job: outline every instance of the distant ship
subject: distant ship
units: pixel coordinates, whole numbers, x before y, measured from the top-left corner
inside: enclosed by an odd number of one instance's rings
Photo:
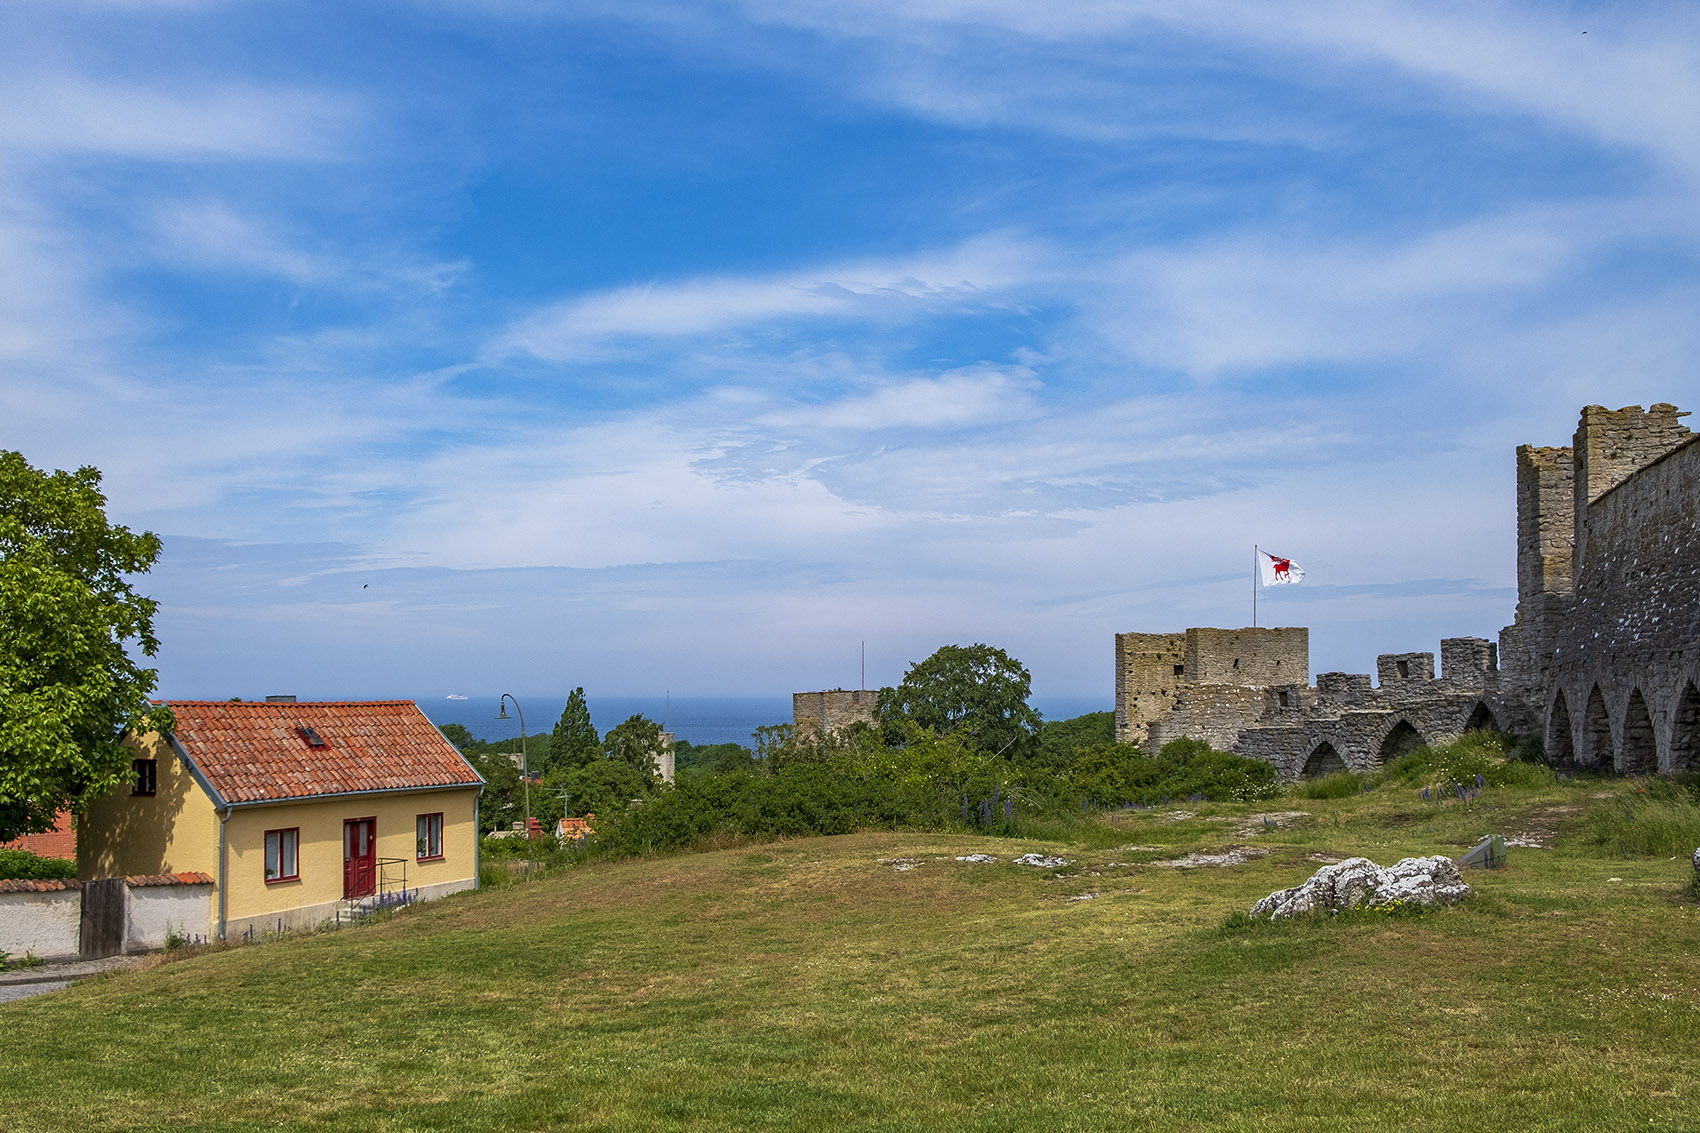
[[[460,694],[448,694],[446,697],[447,700],[456,701],[465,701],[469,699],[466,695]]]

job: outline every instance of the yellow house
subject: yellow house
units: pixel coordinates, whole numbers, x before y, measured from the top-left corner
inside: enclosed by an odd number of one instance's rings
[[[207,929],[218,937],[309,927],[379,905],[432,898],[478,885],[477,801],[484,781],[411,701],[291,702],[171,702],[176,730],[132,739],[135,755],[132,784],[91,805],[79,828],[78,871],[82,880],[199,871],[215,878]]]

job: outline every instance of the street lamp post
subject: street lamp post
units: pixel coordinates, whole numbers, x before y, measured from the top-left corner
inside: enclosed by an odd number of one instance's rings
[[[502,720],[511,719],[506,712],[506,701],[513,701],[520,725],[522,748],[522,781],[524,785],[524,797],[525,815],[523,831],[529,845],[531,834],[530,828],[531,812],[529,800],[529,769],[526,751],[526,737],[523,712],[516,699],[509,694],[504,693],[499,701],[500,714],[497,719]]]

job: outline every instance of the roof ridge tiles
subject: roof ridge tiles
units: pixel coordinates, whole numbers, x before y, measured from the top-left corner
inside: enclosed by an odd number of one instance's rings
[[[149,702],[156,705],[183,706],[213,706],[237,709],[286,709],[310,706],[360,705],[364,706],[417,704],[416,700],[404,699],[344,700],[299,700],[287,702],[272,702],[248,700],[236,700],[159,698]]]
[[[320,796],[408,790],[469,788],[481,784],[481,778],[413,701],[348,701],[280,703],[205,701],[177,703],[176,741],[223,800],[244,804],[301,800]],[[324,746],[311,747],[302,730],[307,724],[323,736]]]

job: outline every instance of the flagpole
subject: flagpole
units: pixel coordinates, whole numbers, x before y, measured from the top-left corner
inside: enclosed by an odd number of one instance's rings
[[[1257,628],[1258,569],[1260,565],[1258,559],[1258,547],[1254,543],[1254,566],[1252,574],[1253,592],[1253,623],[1252,628]]]

